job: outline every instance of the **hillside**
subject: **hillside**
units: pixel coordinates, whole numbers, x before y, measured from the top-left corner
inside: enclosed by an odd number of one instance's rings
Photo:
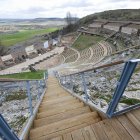
[[[94,20],[107,20],[122,21],[140,21],[140,9],[119,9],[117,10],[113,10],[105,11],[98,13],[92,14],[80,19],[79,22],[80,25],[88,24],[92,22]]]

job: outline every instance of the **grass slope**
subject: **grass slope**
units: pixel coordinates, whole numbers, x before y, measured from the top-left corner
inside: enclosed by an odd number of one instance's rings
[[[100,36],[96,36],[84,35],[80,35],[80,36],[73,45],[72,47],[78,50],[82,50],[86,48],[91,47],[92,45],[96,45],[95,44],[103,39],[104,38]]]
[[[0,78],[8,78],[21,79],[42,79],[44,75],[44,71],[38,71],[36,72],[27,72],[15,74],[5,75],[0,75]]]
[[[48,29],[34,30],[28,30],[20,31],[16,33],[10,34],[1,34],[0,36],[0,40],[2,45],[7,47],[10,46],[15,45],[17,43],[21,43],[19,42],[25,41],[31,38],[36,35],[44,34],[55,31],[58,29],[56,28],[46,28]]]
[[[140,21],[140,9],[116,9],[118,10],[113,10],[105,11],[89,15],[80,19],[79,22],[79,23],[81,26],[87,24],[89,24],[93,22],[93,20],[107,20],[122,21]]]

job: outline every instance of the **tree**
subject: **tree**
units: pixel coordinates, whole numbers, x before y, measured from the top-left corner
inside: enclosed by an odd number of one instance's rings
[[[0,42],[0,56],[2,56],[6,54],[6,50],[4,46],[2,46],[1,40]]]
[[[73,20],[72,16],[70,12],[67,12],[66,17],[66,19],[67,25],[71,25]]]

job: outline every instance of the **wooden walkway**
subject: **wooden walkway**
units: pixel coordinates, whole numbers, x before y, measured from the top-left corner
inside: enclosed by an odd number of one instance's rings
[[[91,111],[91,109],[83,103],[68,93],[62,88],[60,86],[55,78],[53,78],[49,77],[48,82],[48,87],[47,91],[39,108],[33,127],[30,131],[30,140],[140,140],[140,109],[132,111],[124,115],[110,119],[106,119],[102,120],[100,116],[98,115],[97,111]]]

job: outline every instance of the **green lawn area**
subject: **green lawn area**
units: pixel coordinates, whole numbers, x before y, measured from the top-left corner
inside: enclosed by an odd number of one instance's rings
[[[140,103],[140,100],[138,99],[133,98],[130,98],[126,99],[121,99],[120,103],[124,103],[128,105],[134,105]]]
[[[44,71],[38,71],[36,72],[27,72],[15,74],[5,75],[0,75],[0,78],[8,78],[21,79],[42,79],[44,76]]]
[[[10,46],[15,45],[17,43],[21,43],[19,42],[25,41],[33,37],[33,36],[47,33],[52,32],[57,30],[59,28],[46,28],[48,29],[33,30],[28,30],[20,31],[16,33],[10,34],[0,34],[0,40],[2,45],[7,47]]]
[[[91,47],[91,46],[96,44],[98,42],[104,39],[104,38],[100,36],[97,36],[93,35],[95,36],[85,35],[80,35],[80,36],[73,45],[72,47],[78,50],[82,50],[86,48]]]

